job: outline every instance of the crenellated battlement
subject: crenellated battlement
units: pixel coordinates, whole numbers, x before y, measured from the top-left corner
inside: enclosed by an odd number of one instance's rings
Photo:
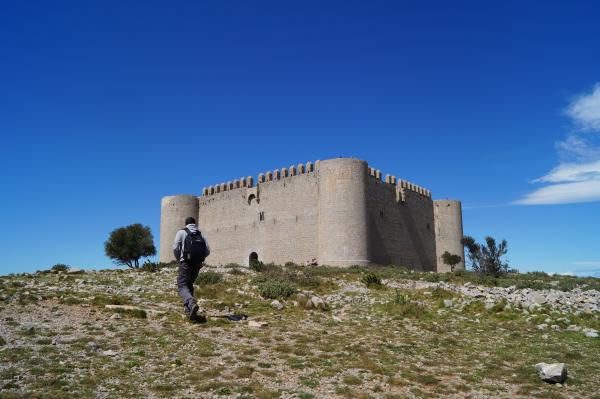
[[[431,198],[431,192],[423,187],[417,185],[402,179],[398,179],[396,176],[388,174],[385,175],[385,179],[382,179],[382,171],[368,166],[368,172],[369,176],[384,183],[389,184],[396,187],[397,191],[401,193],[400,194],[404,202],[404,190],[409,190],[428,198]]]
[[[281,180],[310,173],[316,172],[319,168],[320,164],[320,159],[314,162],[310,162],[293,165],[258,174],[257,184],[261,184],[273,181]],[[384,180],[382,171],[368,166],[368,176],[382,182],[396,187],[399,196],[404,202],[404,190],[408,190],[431,199],[431,192],[423,187],[402,179],[398,179],[395,175],[386,174]],[[202,188],[202,195],[207,196],[217,194],[222,192],[245,188],[252,188],[254,185],[254,180],[252,176],[246,176],[232,181]]]
[[[313,163],[310,161],[304,164],[300,163],[296,165],[292,165],[286,168],[277,169],[258,174],[257,184],[280,180],[315,172],[319,168],[320,160],[318,160]],[[222,183],[212,186],[202,188],[202,196],[208,196],[227,191],[244,188],[252,188],[254,185],[254,181],[252,176],[248,176],[248,177]]]
[[[412,183],[405,180],[400,180],[396,186],[400,189],[404,189],[409,190],[426,197],[431,199],[431,191],[428,190],[422,187]]]

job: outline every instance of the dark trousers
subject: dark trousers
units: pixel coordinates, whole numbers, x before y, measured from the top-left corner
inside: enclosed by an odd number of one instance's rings
[[[184,261],[180,261],[178,272],[177,285],[178,291],[183,300],[186,312],[190,312],[196,301],[194,297],[194,289],[193,285],[202,267],[202,262],[196,262],[196,263]]]

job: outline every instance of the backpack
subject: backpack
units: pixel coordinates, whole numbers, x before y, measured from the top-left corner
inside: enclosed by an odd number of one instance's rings
[[[183,256],[186,261],[200,262],[204,261],[207,255],[207,245],[199,230],[193,233],[187,228],[185,228],[187,235],[185,239]]]

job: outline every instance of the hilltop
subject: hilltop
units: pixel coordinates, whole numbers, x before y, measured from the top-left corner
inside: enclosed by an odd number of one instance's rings
[[[0,277],[0,398],[299,398],[482,398],[486,397],[597,398],[600,381],[600,337],[600,280],[538,274],[513,274],[497,279],[480,277],[468,272],[442,274],[413,272],[393,267],[367,267],[337,268],[262,265],[253,270],[231,265],[223,268],[205,267],[198,280],[198,296],[210,319],[204,324],[193,324],[182,317],[182,310],[175,288],[176,267],[156,267],[151,270],[121,270],[44,272]],[[537,363],[566,362],[569,374],[566,384],[553,385],[540,381],[533,366]],[[248,319],[236,322],[227,320],[224,316],[235,313]]]

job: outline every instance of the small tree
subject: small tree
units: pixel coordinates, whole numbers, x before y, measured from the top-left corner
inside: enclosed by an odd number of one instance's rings
[[[454,267],[462,260],[462,257],[458,255],[452,254],[447,251],[445,251],[442,255],[442,259],[444,263],[450,266],[452,272],[454,271]]]
[[[153,256],[157,253],[153,241],[153,236],[150,227],[139,224],[133,224],[125,227],[118,228],[112,231],[108,239],[105,243],[105,250],[106,256],[112,259],[116,264],[126,265],[131,268],[139,268],[139,258]]]
[[[509,271],[509,267],[507,262],[502,261],[501,257],[507,253],[507,244],[506,240],[502,240],[497,246],[495,239],[489,236],[485,238],[486,245],[478,244],[475,239],[469,236],[465,236],[461,241],[467,250],[472,269],[476,272],[497,277],[501,276]]]

